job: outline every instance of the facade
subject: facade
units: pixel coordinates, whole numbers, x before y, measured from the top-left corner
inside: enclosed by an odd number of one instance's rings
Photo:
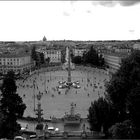
[[[61,61],[61,49],[47,48],[43,49],[45,48],[41,49],[38,49],[37,52],[42,52],[44,54],[44,58],[46,59],[49,58],[50,59],[50,63],[60,63]]]
[[[121,65],[122,59],[126,57],[127,55],[128,57],[128,54],[124,54],[110,53],[104,53],[104,56],[103,54],[105,62],[108,67],[109,67],[109,71],[112,73],[116,72],[120,67]]]
[[[112,73],[116,72],[120,67],[121,65],[122,59],[123,59],[129,55],[130,55],[132,51],[132,47],[129,46],[131,45],[125,44],[117,44],[115,45],[109,45],[102,49],[100,49],[98,53],[100,52],[103,56],[106,64],[109,68],[109,71]]]
[[[44,53],[45,58],[50,58],[50,63],[60,63],[61,61],[61,50],[47,49]]]
[[[31,55],[28,53],[19,53],[17,54],[2,54],[0,57],[0,72],[4,74],[5,74],[9,71],[12,70],[16,73],[22,73],[27,70],[30,70],[34,65],[33,61],[31,59]]]
[[[140,50],[140,43],[136,43],[133,45],[133,49],[136,50]]]
[[[87,49],[85,48],[73,48],[73,55],[76,56],[83,56],[83,53],[87,51]]]
[[[131,53],[131,50],[133,49],[128,48],[122,49],[124,48],[119,48],[121,49],[117,48],[116,47],[115,52],[120,53]]]
[[[114,45],[112,46],[112,50],[117,53],[129,53],[127,54],[131,53],[132,49],[133,48],[129,46],[131,45],[125,44],[117,44],[119,45]]]

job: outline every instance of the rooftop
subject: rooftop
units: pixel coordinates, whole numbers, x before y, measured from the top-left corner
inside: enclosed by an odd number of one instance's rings
[[[24,52],[14,53],[5,52],[7,53],[2,53],[0,56],[0,58],[13,58],[22,57],[28,56],[32,55],[28,52]]]
[[[106,52],[103,54],[107,55],[119,57],[125,57],[129,55],[128,53],[124,53],[116,52]]]

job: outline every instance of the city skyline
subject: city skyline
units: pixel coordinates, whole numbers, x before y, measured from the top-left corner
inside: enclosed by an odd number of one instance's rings
[[[140,24],[140,20],[138,19],[140,11],[140,5],[139,1],[0,1],[0,15],[1,19],[0,26],[0,41],[36,41],[41,40],[45,35],[48,40],[92,40],[132,40],[140,39],[140,30],[139,26]]]

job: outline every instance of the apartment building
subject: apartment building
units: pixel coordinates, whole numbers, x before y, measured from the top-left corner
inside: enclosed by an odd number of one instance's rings
[[[61,62],[61,50],[55,49],[57,50],[51,49],[47,49],[44,54],[45,58],[50,58],[50,63],[57,63]]]
[[[140,43],[135,43],[132,48],[135,50],[140,50]]]
[[[132,50],[132,46],[131,48],[130,45],[126,44],[116,44],[114,45],[110,45],[106,46],[102,49],[100,49],[98,53],[100,52],[104,58],[105,62],[105,64],[109,67],[109,71],[112,73],[116,72],[120,67],[122,62],[122,59],[126,58],[127,56],[131,54]]]
[[[120,67],[121,65],[122,59],[123,59],[129,55],[127,54],[113,53],[104,53],[103,58],[104,56],[105,64],[109,67],[109,71],[112,73],[116,72]]]
[[[84,52],[86,52],[90,49],[89,48],[87,44],[79,44],[75,45],[72,49],[73,55],[76,56],[83,56]]]
[[[61,61],[61,49],[49,48],[40,48],[42,49],[37,49],[36,51],[41,53],[41,51],[44,55],[45,60],[46,59],[49,58],[50,59],[50,63],[60,63]]]
[[[22,73],[27,70],[30,70],[34,65],[33,60],[32,62],[30,53],[20,52],[22,53],[17,53],[1,54],[0,57],[0,72],[4,74],[5,74],[9,71],[12,70],[16,73]]]
[[[74,48],[73,51],[74,56],[83,56],[83,53],[88,49],[82,48]]]

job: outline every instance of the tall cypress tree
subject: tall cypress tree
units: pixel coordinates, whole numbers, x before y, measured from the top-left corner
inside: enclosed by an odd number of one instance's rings
[[[39,58],[36,52],[36,48],[37,47],[33,46],[31,54],[31,58],[35,61],[35,65],[38,66],[39,60]]]
[[[0,110],[3,116],[1,120],[0,131],[0,137],[7,138],[13,138],[16,133],[20,130],[20,126],[17,122],[17,119],[22,117],[25,109],[26,109],[26,105],[23,102],[21,97],[16,93],[17,87],[16,85],[14,72],[10,71],[11,72],[8,72],[3,81],[3,83],[1,89],[2,94],[1,95],[0,106]]]

